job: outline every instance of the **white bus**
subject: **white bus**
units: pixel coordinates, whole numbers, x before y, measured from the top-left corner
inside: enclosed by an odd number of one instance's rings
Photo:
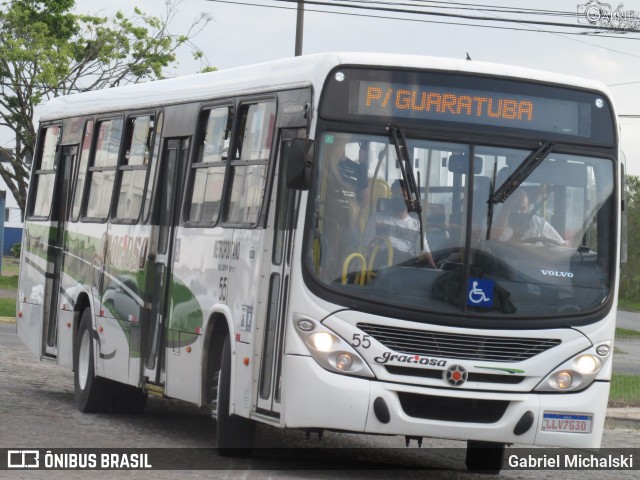
[[[217,424],[217,445],[223,455],[248,453],[257,422],[283,428],[467,440],[467,467],[499,471],[506,444],[595,447],[601,443],[611,375],[619,258],[621,179],[616,118],[608,91],[597,82],[507,66],[402,55],[333,53],[305,56],[224,71],[73,95],[52,100],[42,111],[22,245],[17,330],[34,354],[74,370],[76,405],[82,412],[143,410],[148,393],[210,407]]]

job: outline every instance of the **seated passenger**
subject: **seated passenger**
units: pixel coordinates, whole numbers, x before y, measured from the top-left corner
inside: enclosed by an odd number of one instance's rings
[[[407,194],[402,181],[397,179],[393,184],[391,190],[392,196],[389,200],[390,208],[389,212],[384,211],[375,213],[368,221],[364,231],[363,238],[364,245],[368,247],[376,237],[387,238],[394,250],[394,260],[396,255],[400,257],[399,261],[405,261],[416,257],[427,262],[430,267],[436,268],[425,235],[424,240],[424,250],[420,251],[420,224],[414,213],[409,214],[406,203]]]

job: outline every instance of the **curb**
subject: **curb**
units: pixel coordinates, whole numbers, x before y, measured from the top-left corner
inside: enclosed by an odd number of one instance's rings
[[[640,408],[634,407],[624,407],[620,408],[611,408],[607,409],[605,424],[606,427],[617,428],[621,428],[640,429]]]
[[[14,324],[16,323],[16,319],[13,317],[0,317],[0,323]]]
[[[611,417],[607,416],[605,422],[605,428],[615,428],[636,429],[640,429],[640,419],[636,418],[622,417]]]

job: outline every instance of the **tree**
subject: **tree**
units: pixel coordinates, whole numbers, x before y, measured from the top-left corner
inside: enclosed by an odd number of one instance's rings
[[[212,18],[202,13],[194,19],[187,32],[180,35],[171,34],[168,27],[174,18],[181,0],[166,0],[164,17],[160,18],[147,15],[135,7],[135,17],[127,17],[120,11],[112,18],[73,14],[74,0],[15,0],[0,4],[0,126],[10,129],[16,137],[13,148],[0,147],[0,155],[7,163],[0,163],[0,177],[4,180],[24,214],[29,175],[29,164],[34,155],[36,134],[34,123],[34,113],[37,106],[56,96],[163,78],[163,69],[176,62],[176,52],[179,47],[186,45],[191,47],[194,58],[199,59],[204,70],[211,70],[202,52],[192,43],[192,38],[206,26]]]
[[[636,176],[627,176],[625,180],[625,207],[627,218],[627,239],[628,243],[627,252],[627,263],[622,265],[620,275],[620,290],[619,297],[625,299],[637,301],[640,296],[640,253],[640,249],[637,244],[640,234],[640,177]]]

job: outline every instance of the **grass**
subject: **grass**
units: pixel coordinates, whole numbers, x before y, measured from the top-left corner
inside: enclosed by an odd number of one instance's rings
[[[0,276],[0,289],[7,290],[16,290],[18,286],[19,263],[19,259],[14,258],[10,257],[4,257],[1,259],[2,263],[1,267],[2,273]]]
[[[640,375],[635,375],[615,374],[615,372],[612,376],[608,407],[614,407],[612,408],[625,407],[640,407]]]
[[[15,317],[16,313],[16,299],[12,298],[0,298],[0,317]]]
[[[630,329],[620,328],[616,328],[615,333],[615,339],[633,340],[635,341],[640,340],[640,331]]]
[[[2,260],[1,271],[2,269],[2,276],[9,276],[7,277],[17,276],[19,272],[19,259],[14,258],[10,257],[3,257]]]
[[[0,289],[7,290],[17,290],[18,284],[18,276],[16,275],[14,276],[0,276]]]
[[[623,298],[619,297],[618,302],[618,308],[625,311],[634,312],[640,312],[640,301],[632,299]]]

